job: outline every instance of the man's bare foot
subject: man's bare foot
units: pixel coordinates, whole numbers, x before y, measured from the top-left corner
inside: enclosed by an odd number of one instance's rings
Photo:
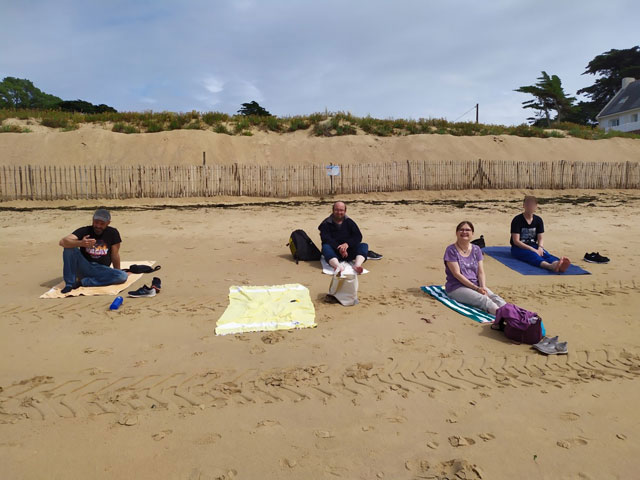
[[[559,262],[559,271],[560,273],[564,273],[569,267],[571,264],[570,260],[568,258],[564,257],[562,257]]]
[[[556,261],[555,261],[550,264],[551,268],[552,271],[558,273],[559,271],[560,265],[560,261],[558,260]]]
[[[355,266],[354,264],[353,269],[358,275],[362,274],[364,269],[363,268],[362,266]]]

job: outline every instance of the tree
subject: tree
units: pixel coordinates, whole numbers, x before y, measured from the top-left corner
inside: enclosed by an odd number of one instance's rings
[[[56,107],[63,111],[86,113],[92,114],[93,113],[118,112],[114,108],[104,104],[96,105],[86,101],[78,99],[73,101],[68,100],[66,101],[61,101]]]
[[[262,116],[272,116],[269,112],[261,106],[255,101],[247,103],[243,103],[241,109],[237,111],[239,114],[247,116],[251,115]]]
[[[535,85],[523,86],[514,91],[532,95],[534,99],[523,102],[523,108],[529,108],[537,110],[536,117],[531,117],[527,119],[535,124],[539,124],[543,120],[547,126],[551,126],[551,114],[554,110],[557,114],[553,121],[562,121],[571,116],[574,110],[573,102],[575,102],[575,97],[568,97],[564,91],[562,85],[560,78],[556,75],[549,76],[544,70],[541,76],[537,78],[538,82]]]
[[[585,121],[596,122],[595,117],[607,104],[621,87],[622,78],[629,77],[640,78],[640,45],[631,48],[619,50],[613,49],[597,56],[589,62],[583,75],[589,74],[599,76],[591,86],[580,89],[576,94],[580,95],[584,94],[592,100],[588,102],[579,102]]]
[[[58,97],[45,93],[33,85],[31,81],[27,79],[21,79],[13,77],[5,77],[0,84],[0,108],[48,109],[55,108],[57,104],[63,101]]]

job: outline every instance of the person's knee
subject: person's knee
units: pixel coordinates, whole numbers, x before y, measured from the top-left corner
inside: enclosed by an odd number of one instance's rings
[[[128,273],[121,270],[118,270],[118,274],[116,277],[116,281],[115,279],[114,284],[121,284],[126,282],[128,278]]]
[[[326,260],[328,261],[329,259],[337,257],[337,255],[334,249],[328,244],[322,244],[322,253]]]

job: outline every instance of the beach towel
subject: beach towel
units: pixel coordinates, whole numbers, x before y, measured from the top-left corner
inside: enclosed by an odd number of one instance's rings
[[[438,286],[434,285],[432,286],[422,286],[421,290],[435,298],[437,300],[451,309],[479,323],[489,323],[494,322],[495,316],[476,308],[458,302],[448,296],[443,286]]]
[[[116,295],[129,287],[143,276],[143,274],[130,274],[127,281],[121,284],[96,287],[79,287],[66,294],[62,294],[61,291],[65,285],[64,280],[40,296],[39,298],[63,298],[71,296],[79,296],[108,295]],[[121,268],[125,269],[134,264],[152,266],[156,261],[133,261],[131,262],[121,262]]]
[[[232,286],[229,290],[229,305],[217,322],[215,331],[216,335],[223,335],[247,332],[284,330],[315,327],[315,310],[307,288],[299,284],[285,284],[287,285],[263,286]]]
[[[334,270],[332,266],[325,260],[324,256],[321,257],[322,273],[329,275],[334,275]],[[340,262],[344,267],[343,273],[349,275],[355,274],[355,271],[353,269],[353,261],[348,262],[344,261]],[[363,268],[363,274],[369,273],[369,271]]]
[[[564,273],[560,274],[547,270],[543,268],[534,266],[512,257],[511,252],[511,247],[507,246],[496,246],[492,247],[487,247],[483,249],[483,253],[495,259],[504,265],[514,270],[523,275],[580,275],[591,274],[589,272],[576,265],[572,264]]]

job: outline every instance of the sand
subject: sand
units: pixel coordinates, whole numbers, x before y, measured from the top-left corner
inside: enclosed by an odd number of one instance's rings
[[[519,161],[561,160],[590,162],[627,161],[637,162],[640,157],[640,141],[631,139],[585,140],[573,138],[527,138],[508,136],[457,137],[449,135],[426,134],[401,137],[378,137],[363,134],[352,136],[321,138],[310,136],[310,130],[284,134],[256,132],[250,137],[219,134],[209,131],[181,130],[148,134],[125,134],[112,132],[99,125],[88,124],[75,131],[65,132],[35,125],[25,125],[34,130],[30,133],[5,133],[0,135],[0,162],[4,165],[82,165],[87,164],[110,165],[201,165],[205,151],[207,164],[251,163],[260,165],[380,163],[411,160],[496,160]]]
[[[108,312],[109,296],[45,300],[37,297],[61,277],[60,237],[88,222],[95,203],[74,205],[80,210],[55,209],[69,204],[14,202],[2,206],[35,210],[1,210],[0,331],[0,462],[3,478],[270,479],[408,479],[412,478],[567,479],[633,478],[637,475],[640,421],[637,405],[640,372],[639,269],[640,228],[636,221],[640,205],[638,192],[535,192],[547,200],[540,209],[548,230],[545,246],[578,261],[586,251],[598,250],[612,258],[611,265],[583,265],[594,274],[587,276],[524,277],[489,258],[485,262],[489,286],[505,298],[541,314],[549,332],[569,342],[570,356],[547,358],[443,307],[418,290],[421,285],[443,283],[442,255],[459,220],[471,219],[490,244],[506,244],[509,223],[524,192],[472,192],[380,194],[349,198],[349,213],[360,225],[371,248],[385,255],[383,260],[366,264],[372,272],[360,279],[360,305],[348,308],[322,302],[329,282],[316,263],[293,263],[285,245],[290,231],[302,227],[316,240],[317,226],[329,209],[329,203],[314,201],[247,204],[225,209],[215,204],[188,209],[190,201],[114,202],[113,223],[123,234],[122,258],[155,258],[162,267],[163,292],[152,299],[126,299],[120,311]],[[216,337],[213,327],[227,305],[228,286],[274,284],[300,282],[309,288],[317,311],[317,329]],[[249,199],[213,199],[241,203]]]

